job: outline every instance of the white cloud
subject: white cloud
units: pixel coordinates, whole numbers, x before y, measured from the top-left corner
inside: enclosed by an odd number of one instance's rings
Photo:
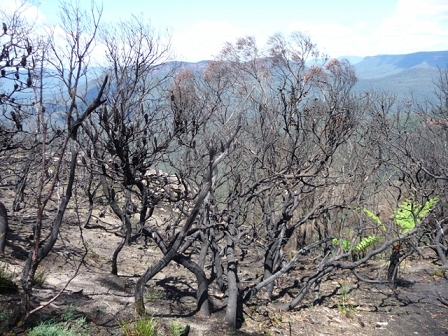
[[[32,24],[39,24],[43,22],[45,18],[41,11],[35,6],[25,1],[19,0],[2,0],[2,8],[0,9],[0,13],[6,16],[10,17],[16,12],[20,13],[20,18],[25,20]]]
[[[404,53],[428,50],[435,50],[448,49],[448,2],[444,0],[400,0],[397,4],[397,10],[393,15],[384,20],[379,28],[372,36],[373,48],[379,50],[383,53]]]
[[[322,24],[311,24],[303,22],[296,22],[289,26],[289,31],[299,31],[309,35],[313,43],[317,44],[318,49],[326,53],[331,57],[345,56],[352,55],[357,55],[357,53],[353,51],[355,46],[358,46],[363,39],[362,33],[360,31],[365,27],[349,27],[334,23]]]
[[[399,0],[397,4],[397,8],[399,15],[408,16],[431,16],[431,17],[443,15],[447,16],[448,12],[448,3],[444,0]]]
[[[211,59],[220,52],[225,42],[234,42],[236,38],[247,35],[244,30],[230,25],[230,24],[223,22],[200,22],[181,32],[173,33],[173,44],[179,60],[198,61],[206,59]]]
[[[353,55],[360,56],[383,54],[398,54],[429,50],[448,50],[448,0],[399,0],[395,11],[380,22],[376,28],[362,22],[317,23],[298,22],[291,24],[289,30],[297,30],[307,33],[320,49],[327,52],[332,57]]]

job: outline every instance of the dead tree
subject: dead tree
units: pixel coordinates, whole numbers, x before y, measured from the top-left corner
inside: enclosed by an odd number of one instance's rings
[[[0,202],[0,255],[3,255],[5,250],[6,241],[8,232],[8,220],[6,208],[2,202]]]
[[[61,99],[58,103],[65,108],[65,121],[64,130],[56,133],[63,133],[61,145],[55,156],[58,158],[54,172],[48,185],[44,187],[47,171],[46,163],[50,159],[47,155],[48,142],[52,137],[49,126],[49,117],[45,110],[45,101],[42,95],[43,87],[36,91],[36,107],[38,116],[41,144],[41,165],[38,169],[36,194],[37,210],[34,231],[34,242],[22,272],[21,281],[23,290],[22,301],[22,307],[25,319],[30,315],[30,300],[32,292],[34,276],[39,265],[52,249],[58,238],[63,221],[65,212],[72,196],[76,171],[79,148],[77,141],[79,130],[87,118],[105,102],[103,95],[108,79],[104,77],[95,97],[91,100],[79,98],[84,94],[80,90],[81,81],[85,77],[88,64],[88,55],[92,47],[92,43],[95,38],[99,23],[101,12],[94,8],[89,16],[76,6],[67,5],[62,7],[61,15],[67,19],[61,27],[67,44],[62,46],[50,37],[49,49],[44,50],[42,54],[40,68],[44,69],[48,62],[54,69],[62,87],[66,88],[68,95],[61,94]],[[56,215],[50,219],[51,225],[50,234],[46,237],[41,236],[45,225],[44,216],[49,202],[54,196],[59,177],[62,173],[63,165],[67,156],[69,156],[69,163],[67,179],[67,185],[60,201]],[[79,37],[86,33],[86,39]],[[60,50],[66,46],[68,50]]]

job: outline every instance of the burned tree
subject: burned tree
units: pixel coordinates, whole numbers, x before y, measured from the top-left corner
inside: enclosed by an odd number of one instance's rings
[[[32,167],[35,178],[33,182],[34,194],[37,210],[34,229],[34,241],[23,269],[21,279],[23,291],[22,300],[22,307],[25,319],[32,313],[43,306],[38,307],[32,310],[30,300],[32,293],[34,276],[39,265],[52,249],[59,235],[65,212],[72,196],[79,149],[77,144],[79,130],[86,118],[105,102],[102,98],[107,79],[105,78],[96,96],[92,99],[81,99],[82,93],[79,89],[83,78],[85,78],[89,55],[99,22],[101,12],[93,8],[89,16],[77,7],[66,5],[62,7],[61,16],[65,18],[62,29],[67,44],[62,46],[56,42],[54,35],[47,42],[47,48],[41,50],[38,59],[38,73],[39,85],[34,88],[34,106],[37,123],[37,136],[33,137],[32,148],[36,148],[36,161]],[[46,111],[46,106],[49,102],[43,95],[44,86],[42,82],[44,70],[47,66],[55,69],[55,76],[66,90],[67,94],[61,92],[60,101],[57,102],[65,121],[64,125],[57,125],[64,130],[57,131],[52,129],[52,111]],[[51,216],[49,228],[43,216],[47,213],[49,202],[53,199],[59,178],[62,174],[67,155],[69,153],[67,181],[65,192],[57,206],[56,215]],[[49,154],[52,141],[56,138],[61,138],[60,147],[53,153],[57,159],[53,173],[48,176],[48,162],[53,159]],[[45,237],[42,232],[46,227],[49,231],[49,235]],[[25,62],[21,60],[22,67]]]

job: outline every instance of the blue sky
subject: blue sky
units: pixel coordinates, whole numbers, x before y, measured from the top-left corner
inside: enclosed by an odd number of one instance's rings
[[[142,15],[158,29],[171,29],[174,49],[178,60],[197,61],[214,58],[226,41],[233,42],[238,37],[249,35],[255,36],[261,46],[271,34],[280,32],[286,35],[293,31],[300,31],[308,34],[321,50],[333,57],[346,56],[367,56],[381,54],[401,54],[419,51],[448,50],[448,0],[259,0],[103,0],[103,22],[112,22],[128,18],[133,14]],[[46,22],[55,23],[58,18],[58,0],[39,0],[38,9]],[[83,8],[89,8],[91,0],[78,0]],[[0,0],[4,3],[17,0]]]

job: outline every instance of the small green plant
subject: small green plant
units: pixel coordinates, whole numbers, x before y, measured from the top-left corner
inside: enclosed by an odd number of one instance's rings
[[[432,209],[440,198],[436,196],[436,197],[428,199],[424,206],[410,200],[403,201],[393,212],[393,221],[400,229],[399,235],[404,234],[414,229],[416,224],[420,223],[424,218]],[[353,253],[357,255],[371,247],[381,239],[378,235],[372,235],[362,238],[360,242],[353,247]],[[386,229],[380,218],[371,211],[365,208],[361,209],[366,216],[376,223],[379,228],[384,232]],[[341,242],[339,238],[334,238],[331,243],[335,246],[341,246],[344,251],[347,252],[352,248],[351,242],[344,238],[343,238]]]
[[[438,269],[433,271],[433,276],[442,277],[444,276],[446,270],[444,269]]]
[[[146,295],[145,295],[147,302],[155,302],[160,300],[163,299],[164,296],[162,292],[156,288],[154,287],[149,287],[146,291]]]
[[[54,321],[46,321],[33,328],[28,334],[30,336],[68,336],[75,335],[74,333],[70,333],[68,327],[64,325],[59,323],[55,323]]]
[[[97,261],[97,260],[101,259],[99,254],[98,253],[95,249],[95,248],[89,245],[87,246],[88,256],[88,257],[92,259]]]
[[[73,328],[76,330],[87,330],[88,328],[88,324],[85,316],[83,316],[73,321]]]
[[[272,318],[270,319],[272,323],[272,324],[277,325],[281,323],[282,323],[282,316],[278,314],[274,314],[274,315],[270,317]]]
[[[47,277],[48,274],[46,270],[39,270],[41,271],[37,271],[32,282],[34,286],[38,286],[41,287],[45,284]]]
[[[348,305],[345,310],[345,316],[348,318],[353,318],[356,312],[356,310],[352,305]]]
[[[68,322],[73,320],[75,319],[75,315],[77,312],[76,308],[72,305],[69,305],[66,310],[63,312],[62,317],[63,320]]]
[[[185,328],[181,326],[181,325],[177,320],[172,322],[171,321],[170,327],[171,331],[171,335],[174,336],[181,336],[185,332]]]
[[[9,321],[13,313],[11,310],[6,310],[1,307],[0,308],[0,333],[1,335],[3,331],[4,333],[8,327]]]
[[[157,321],[152,317],[142,316],[130,321],[120,322],[119,325],[125,336],[157,336],[158,325]]]
[[[355,310],[352,305],[348,304],[350,288],[351,288],[350,283],[345,281],[341,283],[341,288],[340,286],[341,292],[341,302],[342,303],[338,304],[338,308],[339,312],[347,317],[351,318],[355,315]]]
[[[350,288],[350,284],[347,282],[343,282],[341,285],[341,293],[344,306],[348,299]]]
[[[236,331],[233,327],[229,327],[227,330],[226,334],[224,335],[227,336],[234,336],[236,335]],[[267,334],[270,335],[268,334],[272,331],[271,330],[267,330]],[[264,327],[263,328],[264,330]]]
[[[369,247],[376,243],[379,239],[379,237],[375,235],[365,237],[357,244],[353,247],[353,252],[356,254],[361,252],[365,250]],[[341,248],[346,252],[350,251],[351,245],[350,241],[343,239],[342,239]],[[338,246],[339,244],[339,239],[335,237],[332,241],[332,242],[334,246]]]

